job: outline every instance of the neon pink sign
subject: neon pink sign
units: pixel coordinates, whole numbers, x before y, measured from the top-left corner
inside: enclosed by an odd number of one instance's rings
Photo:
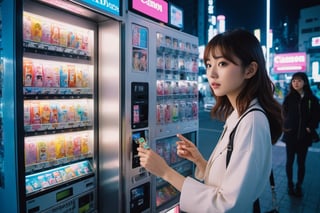
[[[320,46],[320,36],[316,36],[318,37],[312,37],[311,44],[312,47],[316,47]]]
[[[165,23],[168,23],[168,3],[162,0],[132,0],[132,8],[138,11],[151,17],[161,21]]]
[[[277,73],[284,73],[300,71],[306,71],[306,53],[304,52],[294,52],[296,53],[280,54],[276,54],[274,57],[274,71]]]

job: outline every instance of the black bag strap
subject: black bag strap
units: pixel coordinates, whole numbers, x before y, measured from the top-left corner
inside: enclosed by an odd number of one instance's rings
[[[226,166],[227,168],[231,157],[231,155],[233,150],[234,136],[237,128],[240,122],[249,112],[254,111],[260,111],[265,114],[265,113],[262,109],[258,108],[252,108],[250,109],[242,115],[234,128],[231,132],[229,136],[229,142],[227,148]]]

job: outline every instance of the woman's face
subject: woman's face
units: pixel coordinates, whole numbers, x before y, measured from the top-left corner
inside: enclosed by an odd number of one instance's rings
[[[206,71],[209,83],[216,96],[222,96],[226,95],[231,102],[236,100],[236,98],[244,87],[245,83],[246,76],[245,75],[245,71],[241,65],[240,59],[235,57],[234,60],[237,65],[223,57],[220,50],[216,49],[215,56],[210,55],[209,58],[206,62]]]
[[[291,82],[292,86],[297,92],[302,93],[303,91],[304,83],[303,79],[299,78],[294,78]]]

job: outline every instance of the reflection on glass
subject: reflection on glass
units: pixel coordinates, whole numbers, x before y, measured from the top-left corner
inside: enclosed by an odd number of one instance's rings
[[[0,2],[0,188],[3,188],[4,186],[4,147],[3,134],[2,130],[3,128],[3,124],[2,117],[3,119],[2,106],[2,94],[3,70],[3,66],[2,39],[2,5]]]

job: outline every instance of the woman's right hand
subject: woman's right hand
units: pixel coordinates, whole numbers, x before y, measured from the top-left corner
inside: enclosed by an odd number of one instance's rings
[[[178,156],[186,159],[191,161],[197,165],[198,167],[198,164],[203,162],[204,161],[206,162],[196,146],[194,146],[196,145],[180,134],[177,134],[177,137],[181,140],[176,142],[177,146],[177,154]]]

